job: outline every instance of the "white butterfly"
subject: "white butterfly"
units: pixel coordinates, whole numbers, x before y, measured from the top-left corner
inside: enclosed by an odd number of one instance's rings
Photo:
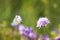
[[[21,17],[18,15],[17,14],[13,20],[12,24],[10,25],[14,26],[20,24],[22,21]]]

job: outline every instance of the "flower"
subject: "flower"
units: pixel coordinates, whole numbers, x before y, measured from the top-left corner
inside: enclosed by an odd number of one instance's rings
[[[25,30],[25,35],[28,36],[30,32],[33,32],[33,29],[31,27],[27,27]]]
[[[44,35],[43,38],[43,39],[48,40],[50,40],[48,35]]]
[[[25,27],[21,24],[17,26],[19,27],[18,28],[20,35],[23,35],[25,31]]]
[[[38,34],[34,32],[32,32],[29,34],[29,38],[32,40],[36,40],[38,36]]]
[[[49,36],[47,35],[40,35],[39,39],[37,40],[50,40]]]
[[[54,39],[56,40],[60,40],[60,36],[58,36]]]
[[[14,17],[12,24],[11,22],[11,26],[15,26],[21,23],[22,21],[21,17],[18,15],[16,15],[15,18]]]
[[[16,24],[12,22],[11,25],[12,26],[14,27]]]
[[[58,29],[55,25],[53,28],[53,30],[57,35],[58,33]]]
[[[37,27],[42,28],[40,27],[45,26],[51,22],[47,19],[49,18],[43,17],[42,18],[39,18],[38,22],[37,20]]]

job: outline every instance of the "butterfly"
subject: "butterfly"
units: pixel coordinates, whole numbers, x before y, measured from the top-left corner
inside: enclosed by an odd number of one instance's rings
[[[22,21],[21,17],[19,16],[21,15],[16,15],[15,18],[14,18],[12,23],[10,24],[13,26],[15,26],[21,23]]]

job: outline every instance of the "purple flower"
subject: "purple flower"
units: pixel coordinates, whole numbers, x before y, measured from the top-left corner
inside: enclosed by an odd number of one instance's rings
[[[37,27],[42,28],[40,27],[45,26],[51,22],[47,19],[49,18],[43,17],[42,18],[39,18],[38,22],[37,20]]]
[[[53,29],[56,34],[58,33],[58,30],[56,26],[54,26]]]
[[[25,27],[21,24],[19,26],[18,24],[18,29],[20,34],[23,35],[25,31]]]
[[[48,38],[48,35],[43,35],[43,38]]]
[[[60,40],[60,36],[58,36],[54,39],[56,40]]]
[[[25,30],[25,35],[27,36],[31,33],[29,32],[33,32],[33,29],[31,27],[27,27]]]
[[[30,38],[32,39],[36,39],[38,36],[38,34],[33,32],[32,31],[29,35]]]
[[[12,22],[11,25],[12,26],[14,27],[15,25],[16,24]]]
[[[43,35],[42,38],[42,40],[50,40],[48,35]]]
[[[34,30],[30,27],[28,27],[24,30],[27,31],[32,32]]]

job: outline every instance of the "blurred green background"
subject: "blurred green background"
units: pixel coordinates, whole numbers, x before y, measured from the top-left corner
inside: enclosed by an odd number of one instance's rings
[[[47,30],[50,32],[52,29],[53,26],[58,26],[60,24],[60,0],[0,0],[0,40],[20,40],[20,35],[19,35],[19,32],[10,25],[13,19],[15,17],[16,14],[19,14],[21,17],[23,21],[23,23],[25,26],[31,26],[36,32],[39,33],[39,34],[42,33],[42,34],[47,34],[47,31],[45,30],[47,28]],[[41,28],[41,29],[36,28],[36,23],[39,17],[46,17],[49,18],[50,21],[51,23],[46,28]],[[13,32],[12,30],[14,30]],[[50,33],[48,33],[50,35]],[[43,29],[44,29],[44,30]]]

